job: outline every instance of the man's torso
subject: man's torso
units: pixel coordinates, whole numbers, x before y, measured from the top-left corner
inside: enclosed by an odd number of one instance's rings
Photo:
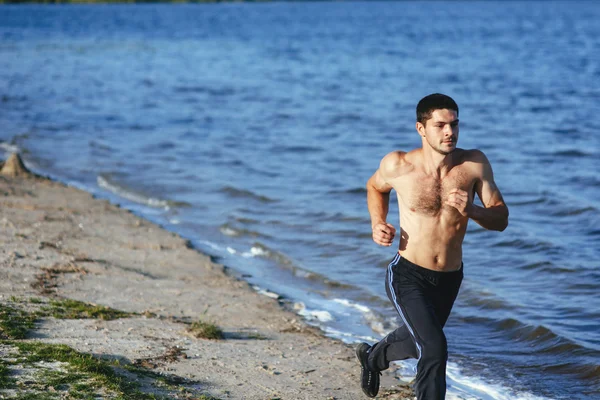
[[[397,192],[400,215],[400,224],[401,230],[399,251],[402,256],[414,263],[432,270],[452,271],[460,268],[462,261],[462,244],[469,217],[462,216],[456,208],[444,204],[449,192],[456,188],[466,191],[471,199],[473,199],[477,177],[469,152],[458,148],[453,154],[453,164],[438,176],[425,173],[421,163],[421,157],[418,150],[403,155],[403,161],[398,166],[397,176],[389,182]]]

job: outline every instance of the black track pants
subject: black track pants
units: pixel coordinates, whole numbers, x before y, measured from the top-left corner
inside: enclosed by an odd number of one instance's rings
[[[447,343],[443,328],[448,318],[463,278],[463,269],[451,272],[438,272],[421,267],[403,258],[398,253],[388,267],[386,278],[386,292],[404,323],[373,346],[369,356],[369,367],[375,371],[388,369],[390,361],[418,358],[416,379],[414,389],[419,400],[441,400],[445,398],[446,384]]]

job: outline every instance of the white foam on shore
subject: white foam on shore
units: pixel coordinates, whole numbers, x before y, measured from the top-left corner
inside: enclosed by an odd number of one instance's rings
[[[227,247],[226,250],[231,254],[236,254],[237,252],[234,248],[230,247]]]
[[[234,237],[239,235],[237,231],[231,228],[228,227],[224,227],[220,229],[221,233],[222,233],[227,236],[231,236]]]
[[[449,362],[447,366],[447,394],[446,398],[449,400],[551,400],[551,398],[537,396],[530,393],[520,392],[516,392],[504,385],[484,381],[483,379],[476,377],[468,377],[462,374],[459,366],[455,363]]]
[[[281,298],[281,294],[280,296],[278,293],[270,291],[266,289],[264,289],[256,285],[252,286],[254,290],[256,290],[258,294],[260,294],[274,299],[278,299]]]
[[[152,207],[158,208],[162,208],[166,210],[171,209],[167,201],[155,198],[149,197],[144,196],[128,190],[108,181],[107,179],[102,176],[97,176],[97,182],[98,186],[110,192],[135,203],[141,204]]]
[[[223,252],[224,249],[220,246],[212,242],[204,240],[199,240],[199,244],[200,243],[207,246],[212,249],[221,252]]]
[[[371,312],[371,309],[368,307],[351,301],[347,299],[343,299],[335,298],[333,301],[340,304],[350,308],[353,308],[365,313]]]
[[[307,309],[304,303],[300,302],[296,302],[293,307],[296,312],[300,315],[307,319],[308,321],[312,321],[316,320],[320,322],[328,322],[333,320],[332,315],[328,311]]]
[[[356,343],[358,339],[358,341],[363,342],[375,342],[378,340],[371,336],[362,336],[353,334],[346,332],[340,331],[328,326],[323,326],[322,329],[325,332],[326,336],[337,339],[341,340],[345,343],[349,344]]]
[[[261,247],[253,246],[250,250],[249,252],[245,252],[241,254],[242,256],[247,258],[256,257],[265,257],[269,255],[269,252]]]
[[[463,375],[461,369],[457,364],[450,361],[447,365],[447,387],[446,400],[553,400],[550,398],[537,396],[530,393],[521,392],[517,392],[503,385],[491,382],[487,382],[478,377],[470,377]],[[415,379],[417,362],[414,360],[407,360],[394,363],[397,368],[397,379],[405,383],[410,383]]]
[[[239,251],[229,246],[225,249],[231,254],[234,255],[238,254],[242,257],[246,258],[261,257],[265,257],[269,255],[268,251],[260,247],[255,246],[251,247],[249,251],[243,252],[240,253]]]

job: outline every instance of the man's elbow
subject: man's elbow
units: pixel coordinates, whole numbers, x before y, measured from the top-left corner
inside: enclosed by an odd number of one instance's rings
[[[502,223],[499,227],[498,231],[503,232],[508,226],[508,218],[505,218],[502,222]]]
[[[498,231],[502,232],[503,231],[508,227],[509,221],[508,219],[509,215],[508,208],[505,208],[504,211],[502,220],[500,224],[499,223],[499,227]]]

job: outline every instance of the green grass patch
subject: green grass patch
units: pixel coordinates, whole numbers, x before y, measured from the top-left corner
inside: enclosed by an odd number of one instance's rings
[[[29,363],[44,361],[45,362],[52,362],[56,361],[68,363],[80,371],[108,376],[114,376],[114,372],[107,362],[95,358],[89,354],[81,353],[65,345],[49,344],[38,342],[12,342],[12,345],[18,348],[20,353],[26,357],[19,361]]]
[[[5,304],[0,304],[0,338],[5,339],[23,339],[31,328],[32,329],[37,318],[35,315],[19,309],[10,306]]]
[[[37,394],[38,390],[44,392],[51,386],[56,390],[57,394],[48,393],[49,398],[58,398],[67,391],[72,398],[96,398],[100,394],[106,394],[109,398],[140,399],[153,399],[164,398],[161,396],[140,392],[138,384],[127,381],[116,372],[112,362],[96,358],[89,354],[81,353],[65,345],[49,344],[38,342],[23,342],[15,341],[10,344],[20,350],[16,363],[29,366],[42,362],[46,363],[59,362],[63,363],[65,371],[49,370],[43,370],[38,374],[35,385],[29,389],[36,391],[30,395]]]
[[[49,306],[42,307],[40,311],[45,315],[42,316],[51,316],[58,319],[92,319],[111,320],[130,317],[138,314],[113,309],[109,307],[91,304],[75,300],[67,299],[62,300],[51,300]]]
[[[10,377],[9,375],[10,371],[6,364],[3,360],[0,360],[0,389],[2,389],[9,388],[13,386],[15,382],[15,379]]]
[[[45,300],[33,299],[20,299],[13,296],[12,302],[33,310],[29,311],[6,304],[0,303],[0,344],[2,352],[0,356],[0,389],[15,389],[18,399],[64,399],[92,399],[102,398],[139,400],[154,399],[168,399],[173,397],[165,394],[175,392],[188,398],[208,400],[219,400],[213,397],[202,395],[186,387],[194,382],[175,376],[157,374],[147,369],[120,364],[118,360],[101,359],[85,353],[81,353],[68,346],[25,340],[28,331],[34,328],[36,319],[50,316],[55,318],[70,319],[93,318],[107,320],[128,317],[138,314],[125,312],[74,300],[52,300],[47,304]],[[223,338],[222,331],[214,325],[202,322],[195,322],[190,329],[195,336],[216,339]],[[157,391],[162,394],[145,393],[141,391],[140,377],[146,392],[150,384],[153,388],[149,391]],[[29,371],[27,375],[19,374],[11,377],[12,368],[24,371]],[[10,351],[11,355],[5,354],[4,348],[15,348],[19,351]],[[163,384],[168,388],[158,388]]]
[[[0,339],[24,339],[28,331],[34,328],[37,319],[50,316],[59,319],[91,319],[112,320],[121,318],[125,318],[137,315],[136,313],[126,312],[99,305],[95,305],[71,299],[66,299],[62,300],[51,300],[49,305],[41,307],[37,310],[29,312],[12,306],[7,304],[0,303]],[[9,299],[14,303],[24,303],[25,300],[13,296]],[[43,304],[41,300],[36,298],[32,298],[28,300],[30,304]]]
[[[211,339],[216,340],[223,338],[223,333],[221,329],[214,324],[201,321],[197,321],[192,323],[188,330],[189,332],[197,338]]]

